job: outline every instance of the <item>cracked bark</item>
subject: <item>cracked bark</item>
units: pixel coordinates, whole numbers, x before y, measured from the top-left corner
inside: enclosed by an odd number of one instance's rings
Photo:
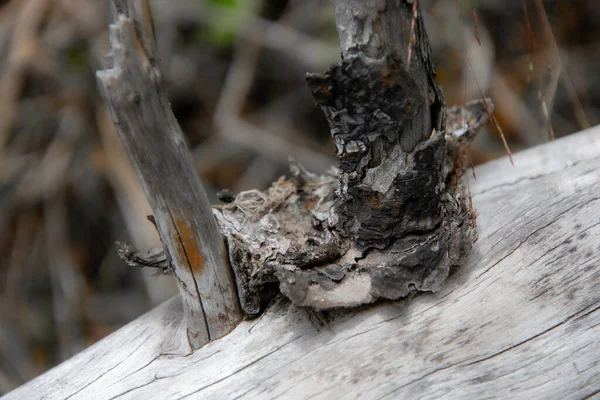
[[[111,0],[114,22],[110,27],[111,61],[109,68],[97,74],[99,85],[118,133],[135,168],[154,213],[154,219],[165,248],[164,253],[154,248],[147,252],[140,252],[130,247],[119,245],[119,253],[127,259],[130,265],[158,267],[166,272],[171,270],[177,279],[184,307],[186,336],[191,348],[198,348],[209,341],[223,336],[236,326],[242,316],[236,294],[233,275],[227,261],[225,248],[209,203],[190,156],[181,130],[172,112],[165,92],[162,87],[157,61],[152,22],[147,2],[143,0]]]

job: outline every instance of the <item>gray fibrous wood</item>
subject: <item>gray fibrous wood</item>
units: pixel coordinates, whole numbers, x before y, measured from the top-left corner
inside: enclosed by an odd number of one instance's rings
[[[167,251],[166,255],[154,250],[146,255],[154,259],[149,263],[166,271],[172,269],[178,281],[185,312],[181,343],[196,348],[213,339],[221,337],[235,327],[242,315],[238,303],[233,275],[228,263],[224,245],[206,195],[203,189],[180,128],[171,110],[166,93],[161,86],[160,72],[157,63],[152,24],[147,3],[143,0],[128,1],[114,0],[111,4],[115,22],[110,27],[110,38],[112,50],[110,69],[98,72],[98,81],[119,135],[136,170],[153,211],[157,228]],[[121,253],[130,255],[133,263],[145,255],[121,246]]]
[[[520,398],[539,399],[589,398],[600,393],[600,244],[600,128],[595,128],[514,155],[515,168],[506,157],[475,168],[477,181],[469,174],[468,178],[478,216],[479,238],[463,266],[455,271],[441,290],[394,302],[382,302],[355,310],[324,312],[319,324],[304,308],[296,308],[284,298],[277,299],[260,318],[242,322],[230,334],[189,354],[175,344],[183,311],[180,298],[174,298],[57,367],[7,395],[4,399],[170,399],[193,398],[211,399],[234,398],[402,398],[441,399]]]

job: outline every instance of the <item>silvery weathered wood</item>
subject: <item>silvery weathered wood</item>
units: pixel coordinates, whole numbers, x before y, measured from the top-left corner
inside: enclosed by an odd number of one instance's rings
[[[165,91],[161,85],[149,7],[145,0],[112,0],[111,4],[114,20],[110,30],[112,64],[109,69],[97,73],[99,85],[119,135],[136,170],[153,211],[157,227],[168,254],[167,259],[161,259],[165,271],[170,261],[178,281],[185,312],[184,326],[185,334],[180,343],[197,349],[210,340],[221,337],[235,327],[241,317],[233,276],[227,261],[226,252],[206,195],[203,189],[180,128],[173,114]]]
[[[476,168],[477,182],[470,177],[469,184],[478,213],[479,238],[466,264],[454,272],[440,292],[418,295],[409,300],[379,303],[359,310],[327,313],[320,320],[282,300],[273,303],[259,319],[242,322],[234,331],[192,353],[186,353],[176,345],[182,309],[179,297],[167,302],[54,369],[7,395],[6,399],[81,399],[278,398],[449,398],[472,399],[487,398],[585,398],[600,393],[600,183],[600,127],[516,154],[514,168],[505,157]]]

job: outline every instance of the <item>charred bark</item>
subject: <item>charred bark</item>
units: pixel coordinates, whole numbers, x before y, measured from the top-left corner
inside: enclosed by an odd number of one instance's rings
[[[438,291],[447,278],[451,267],[460,265],[476,239],[475,216],[469,196],[460,184],[465,150],[477,129],[487,118],[484,102],[476,102],[446,112],[443,94],[436,78],[427,37],[417,3],[378,0],[376,5],[350,0],[334,2],[342,48],[342,61],[323,73],[307,75],[308,85],[328,120],[339,161],[339,167],[322,176],[314,176],[296,163],[292,164],[292,179],[279,181],[267,192],[252,191],[239,194],[233,202],[218,208],[216,215],[229,246],[230,261],[235,271],[242,308],[248,314],[256,314],[277,288],[297,305],[321,309],[356,306],[380,299],[397,299],[418,291]],[[446,114],[450,119],[446,130]]]

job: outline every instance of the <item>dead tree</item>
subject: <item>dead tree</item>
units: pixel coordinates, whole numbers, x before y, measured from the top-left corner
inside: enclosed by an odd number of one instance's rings
[[[600,143],[595,130],[516,155],[517,169],[499,168],[504,159],[479,167],[477,181],[462,176],[465,149],[493,107],[487,99],[446,110],[442,91],[436,79],[427,38],[417,0],[333,0],[343,59],[324,73],[307,75],[308,84],[329,122],[340,164],[322,177],[311,173],[302,165],[291,163],[292,178],[278,180],[267,192],[247,191],[211,211],[160,83],[149,12],[144,1],[113,1],[111,36],[113,65],[98,75],[115,124],[145,187],[165,249],[141,252],[123,245],[120,250],[132,265],[158,267],[177,276],[181,294],[53,370],[9,394],[6,398],[137,398],[330,397],[335,394],[369,397],[477,398],[490,393],[498,396],[525,393],[534,397],[584,397],[598,393],[600,368],[598,269],[598,176]],[[434,293],[350,310],[381,299],[398,300],[420,291]],[[477,228],[470,192],[463,189],[468,179],[479,215]],[[261,316],[239,323],[241,310],[248,316]],[[443,287],[453,266],[458,269]]]
[[[445,102],[431,62],[429,44],[417,3],[381,2],[375,8],[362,2],[334,2],[342,46],[342,61],[321,74],[308,74],[307,79],[315,98],[328,119],[340,163],[338,168],[323,176],[314,175],[295,162],[292,166],[292,179],[276,182],[266,194],[256,191],[242,193],[215,214],[228,245],[230,264],[234,271],[242,310],[249,316],[257,316],[269,300],[281,292],[297,305],[320,309],[357,306],[381,299],[395,300],[418,291],[438,291],[447,278],[451,267],[460,265],[476,238],[475,219],[469,197],[460,184],[463,152],[486,115],[485,103],[474,103],[451,114],[459,128],[447,134]],[[159,86],[151,24],[142,17],[134,30],[135,8],[115,2],[117,22],[113,30],[113,68],[98,75],[117,127],[145,185],[148,197],[154,199],[155,217],[163,237],[176,239],[166,241],[166,254],[161,260],[176,259],[182,230],[173,221],[213,219],[189,160],[180,148],[173,152],[163,144],[181,143],[181,133]],[[220,242],[216,227],[191,232],[204,235],[196,246],[186,249],[173,268],[183,283],[196,262],[185,254],[201,254],[204,247],[211,253],[212,242]],[[203,312],[203,287],[199,279],[198,292],[189,298],[189,283],[181,286],[189,304],[202,307],[190,307],[188,322],[194,327]],[[199,193],[176,206],[181,212],[176,217],[161,213],[160,200],[168,208],[178,201],[178,194],[184,188],[185,195]],[[213,262],[204,269],[219,274],[229,267]],[[232,292],[232,281],[221,280],[218,286]],[[469,113],[471,125],[461,132],[461,120],[469,121],[464,112]],[[174,160],[172,168],[162,168],[164,159]],[[156,164],[154,170],[142,164],[147,158]],[[186,215],[197,201],[196,214]],[[215,259],[224,260],[220,248]],[[371,32],[360,31],[369,25]],[[228,316],[219,309],[216,314]]]

